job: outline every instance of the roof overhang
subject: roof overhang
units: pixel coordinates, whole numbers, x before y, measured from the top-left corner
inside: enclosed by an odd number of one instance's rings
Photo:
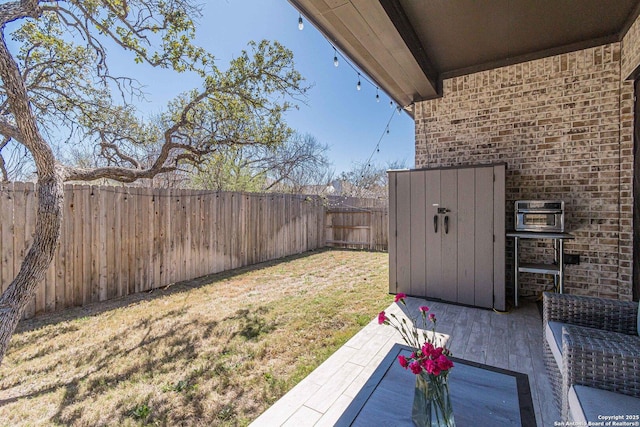
[[[415,102],[442,96],[442,83],[444,79],[613,42],[620,41],[640,12],[640,0],[488,0],[480,2],[476,0],[289,0],[298,10],[382,89],[403,107]]]

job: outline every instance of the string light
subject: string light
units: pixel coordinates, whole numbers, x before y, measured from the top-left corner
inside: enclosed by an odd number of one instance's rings
[[[331,46],[334,50],[334,55],[333,62],[335,67],[339,67],[338,66],[340,62],[340,58],[356,73],[358,77],[358,81],[356,87],[357,90],[362,90],[362,81],[369,83],[372,87],[376,88],[376,102],[379,102],[380,98],[379,91],[379,86],[370,80],[366,75],[362,75],[360,71],[339,51],[337,49],[325,36],[325,39]]]
[[[338,67],[340,63],[339,58],[340,56],[345,62],[353,71],[357,73],[358,79],[356,86],[357,91],[362,91],[362,79],[376,89],[376,95],[375,99],[378,104],[380,101],[379,86],[373,82],[365,75],[363,76],[359,70],[339,51],[337,49],[335,45],[325,37],[325,39],[334,50],[334,54],[333,63],[335,67]],[[303,19],[301,13],[299,13],[298,26],[299,30],[302,30],[304,27]],[[397,107],[399,115],[401,112],[402,108],[398,105],[395,104],[393,100],[388,101],[391,108]]]
[[[331,46],[334,50],[334,54],[333,63],[335,67],[339,67],[339,55],[353,71],[357,73],[358,79],[356,88],[359,92],[361,89],[361,79],[363,79],[372,86],[376,88],[376,102],[380,103],[379,87],[370,80],[366,75],[362,76],[359,70],[340,52],[336,48],[325,36],[325,39]],[[367,167],[371,167],[371,160],[376,153],[380,153],[380,144],[385,135],[390,134],[389,126],[395,115],[395,111],[392,111],[391,115],[375,147],[366,163]],[[400,106],[395,104],[393,100],[389,100],[389,105],[392,110],[396,107],[399,115],[403,109]],[[301,14],[299,15],[298,26],[299,30],[303,30],[304,26]]]
[[[375,154],[380,152],[380,146],[381,142],[385,135],[389,134],[389,127],[395,115],[393,110],[383,132],[380,137],[374,149],[368,159],[366,163],[370,165],[371,160]]]

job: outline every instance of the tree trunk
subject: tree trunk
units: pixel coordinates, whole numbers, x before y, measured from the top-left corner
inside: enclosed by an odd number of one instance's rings
[[[46,272],[53,258],[60,236],[63,201],[63,181],[60,174],[45,180],[38,180],[38,208],[34,240],[22,263],[18,274],[0,298],[0,365],[7,350],[12,335],[23,313],[34,294],[38,285],[45,277]]]
[[[4,25],[0,28],[2,32],[0,43],[0,75],[6,91],[7,100],[18,131],[16,137],[31,153],[36,166],[38,178],[38,208],[34,240],[26,255],[18,273],[5,292],[0,297],[0,365],[8,348],[10,339],[27,305],[35,293],[38,283],[42,281],[54,255],[60,236],[63,208],[63,187],[65,172],[62,166],[57,164],[51,148],[39,132],[36,119],[31,107],[28,94],[17,64],[5,44]],[[33,0],[19,2],[21,6],[30,6],[32,13],[37,14],[37,2]]]

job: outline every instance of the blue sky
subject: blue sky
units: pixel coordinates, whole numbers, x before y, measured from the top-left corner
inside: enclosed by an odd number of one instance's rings
[[[404,161],[407,167],[414,167],[414,122],[405,112],[395,114],[389,127],[389,133],[385,134],[385,128],[393,110],[389,106],[390,99],[381,91],[379,104],[375,99],[376,89],[362,79],[362,90],[356,91],[357,73],[340,58],[341,64],[336,68],[333,64],[333,49],[323,36],[305,18],[303,31],[299,31],[297,26],[298,12],[285,0],[209,0],[203,3],[203,16],[198,22],[196,43],[214,54],[221,68],[244,48],[250,40],[275,39],[294,52],[296,67],[312,87],[305,104],[300,104],[300,110],[288,113],[287,120],[291,127],[302,133],[308,133],[329,146],[329,157],[337,174],[351,168],[355,162],[363,163],[369,158],[383,133],[380,149],[372,158],[372,162],[383,166],[392,161]],[[200,81],[167,71],[136,68],[129,57],[115,58],[122,53],[115,50],[109,53],[112,69],[138,78],[146,86],[147,102],[138,104],[143,113],[151,115],[160,112],[170,99],[184,91],[198,86]]]

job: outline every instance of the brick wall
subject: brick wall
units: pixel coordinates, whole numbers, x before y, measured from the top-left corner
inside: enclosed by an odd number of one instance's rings
[[[622,56],[621,75],[623,79],[628,78],[640,64],[640,17],[638,17],[625,35],[622,41]]]
[[[621,241],[631,243],[620,246],[621,286],[621,292],[625,292],[620,298],[630,299],[632,292],[631,288],[632,274],[633,250],[632,246],[633,238],[633,225],[632,221],[633,209],[633,150],[634,144],[633,140],[634,120],[633,80],[628,80],[640,65],[640,18],[639,16],[623,38],[621,45],[621,71],[620,80],[621,84],[620,97],[620,113],[621,169],[621,209],[626,213],[621,217],[620,231]],[[623,287],[626,280],[628,287]]]
[[[577,238],[565,244],[565,252],[580,254],[581,265],[567,265],[565,287],[567,292],[625,299],[631,299],[632,201],[631,187],[633,158],[631,133],[633,113],[632,84],[622,81],[621,42],[445,80],[443,87],[443,98],[415,104],[416,142],[416,167],[465,165],[503,161],[507,163],[507,227],[513,228],[513,201],[520,199],[560,199],[565,201],[567,228]],[[553,252],[545,241],[528,241],[521,246],[529,261],[549,261]],[[533,295],[552,283],[551,276],[529,275],[523,278],[523,291]],[[511,247],[508,247],[508,283],[512,283]]]

